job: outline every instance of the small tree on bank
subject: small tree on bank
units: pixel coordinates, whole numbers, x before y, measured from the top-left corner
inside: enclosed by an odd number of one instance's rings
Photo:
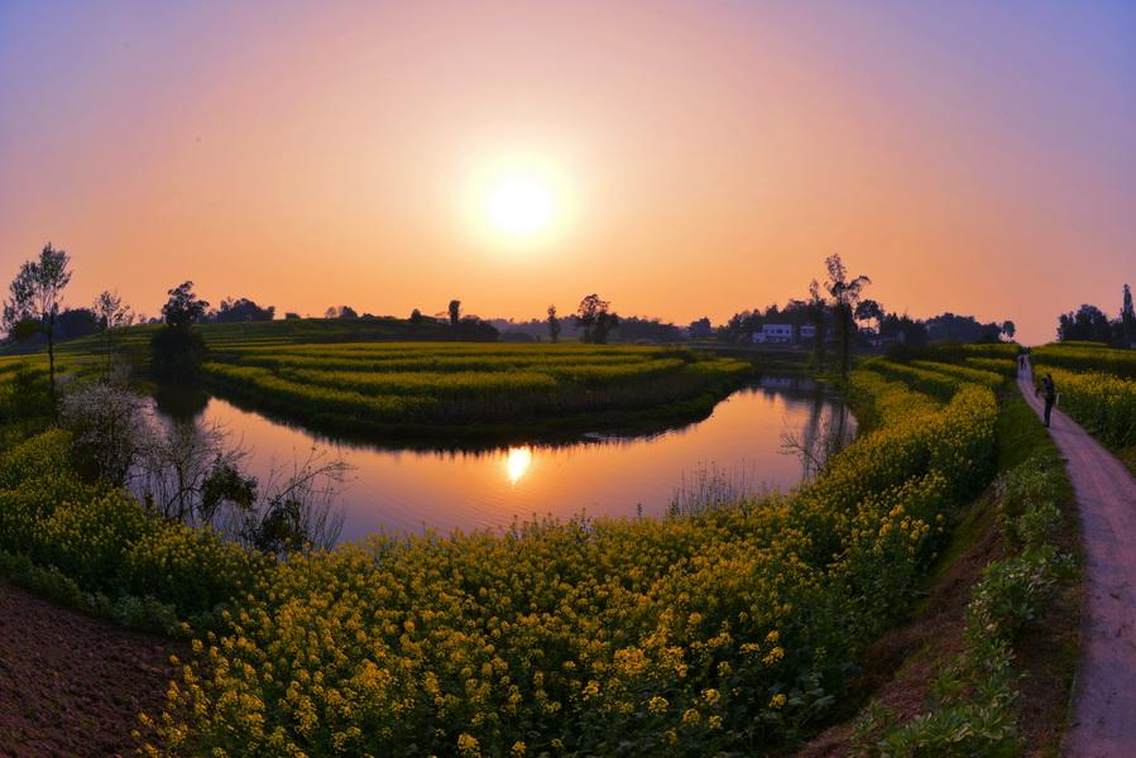
[[[451,326],[457,326],[461,319],[461,301],[453,298],[448,305],[448,315]]]
[[[203,337],[192,328],[208,311],[209,303],[200,299],[193,293],[193,281],[187,281],[168,291],[169,299],[161,310],[166,326],[155,334],[151,341],[153,372],[159,380],[175,383],[187,383],[195,380],[206,352]]]
[[[111,372],[113,355],[115,350],[115,341],[119,332],[133,323],[134,315],[130,307],[124,304],[121,298],[116,293],[109,291],[103,291],[96,299],[92,308],[102,334],[103,349],[105,356],[105,373],[108,378]]]
[[[839,254],[834,254],[826,259],[827,278],[824,286],[829,295],[836,326],[841,358],[841,374],[846,377],[851,368],[855,327],[855,311],[860,301],[863,288],[872,282],[865,274],[849,280],[846,268]]]
[[[37,260],[25,262],[10,286],[11,299],[4,304],[3,321],[9,332],[22,328],[28,330],[33,323],[46,335],[49,361],[49,378],[52,407],[55,408],[57,395],[54,348],[56,322],[63,292],[71,278],[68,254],[62,250],[56,250],[49,241],[45,246]]]

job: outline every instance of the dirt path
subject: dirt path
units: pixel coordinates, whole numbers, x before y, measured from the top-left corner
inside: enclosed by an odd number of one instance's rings
[[[1106,449],[1066,415],[1055,408],[1049,433],[1065,458],[1079,507],[1085,558],[1085,603],[1082,624],[1082,648],[1075,688],[1072,722],[1063,746],[1065,754],[1072,756],[1136,756],[1136,482],[1124,466]],[[1035,396],[1031,374],[1026,369],[1019,378],[1019,387],[1027,400],[1041,415],[1043,402]]]
[[[153,714],[163,705],[165,689],[172,673],[168,660],[169,654],[183,654],[180,644],[127,630],[59,607],[0,581],[0,756],[105,756],[131,753],[135,743],[129,733],[138,726],[137,714],[142,708]]]

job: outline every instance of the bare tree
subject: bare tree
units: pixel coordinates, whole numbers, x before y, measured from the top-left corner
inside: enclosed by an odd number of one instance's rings
[[[165,518],[195,525],[203,525],[210,522],[224,500],[231,500],[242,506],[250,506],[255,496],[255,483],[250,488],[247,481],[236,482],[236,473],[247,452],[241,448],[227,446],[225,430],[218,425],[205,425],[194,423],[173,423],[161,428],[155,427],[141,445],[134,488],[149,506]]]
[[[335,497],[351,470],[349,465],[313,448],[305,460],[293,462],[290,473],[285,475],[278,469],[273,469],[263,487],[264,492],[250,508],[234,511],[225,531],[246,546],[266,553],[279,555],[316,548],[329,549],[339,540],[345,516],[343,511],[334,507]]]
[[[192,424],[173,424],[163,430],[157,428],[140,456],[135,491],[140,493],[146,503],[164,517],[197,526],[211,525],[229,538],[266,553],[278,555],[317,548],[331,548],[339,538],[344,518],[342,510],[335,507],[335,496],[350,470],[349,464],[313,449],[304,461],[294,461],[289,472],[274,468],[263,482],[245,473],[241,467],[248,451],[228,444],[226,431],[221,427]]]
[[[95,299],[92,309],[102,331],[104,351],[106,360],[105,372],[108,379],[111,371],[116,339],[121,330],[131,325],[134,321],[134,315],[130,307],[123,302],[116,292],[104,291]]]

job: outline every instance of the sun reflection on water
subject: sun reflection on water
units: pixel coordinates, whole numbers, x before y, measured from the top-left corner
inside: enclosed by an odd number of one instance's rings
[[[506,474],[511,484],[515,484],[525,475],[531,464],[532,460],[532,450],[528,447],[515,447],[509,449],[505,461]]]

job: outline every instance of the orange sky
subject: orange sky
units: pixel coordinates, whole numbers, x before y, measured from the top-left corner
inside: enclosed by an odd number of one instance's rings
[[[1136,9],[1122,3],[752,3],[700,2],[208,3],[0,3],[0,277],[6,279],[48,239],[72,253],[76,273],[67,301],[85,305],[100,289],[116,287],[139,311],[155,314],[168,288],[188,277],[211,302],[232,294],[308,314],[342,302],[381,315],[439,311],[454,296],[480,316],[538,317],[550,302],[570,311],[583,294],[597,290],[620,311],[687,321],[706,314],[718,323],[737,310],[800,296],[833,250],[876,281],[868,292],[888,308],[923,316],[947,310],[1016,321],[1027,342],[1051,339],[1058,312],[1088,301],[1116,312],[1123,281],[1136,282]],[[541,164],[556,179],[554,226],[534,239],[511,240],[488,229],[480,211],[485,174],[516,161]]]

